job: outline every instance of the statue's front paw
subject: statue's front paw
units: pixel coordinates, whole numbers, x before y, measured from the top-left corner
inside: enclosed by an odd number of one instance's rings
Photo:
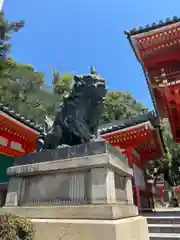
[[[56,148],[58,149],[70,147],[69,145],[63,144],[64,145],[60,145]]]
[[[36,151],[39,152],[42,150],[44,144],[44,140],[42,139],[38,139],[37,142],[36,147]]]
[[[103,141],[107,141],[103,138],[98,138],[96,137],[92,139],[91,138],[90,142]]]
[[[90,138],[91,140],[96,139],[96,135],[91,135]]]
[[[95,135],[94,137],[90,139],[90,142],[94,142],[98,140]]]

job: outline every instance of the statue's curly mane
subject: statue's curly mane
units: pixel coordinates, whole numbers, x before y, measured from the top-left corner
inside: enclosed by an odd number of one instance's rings
[[[88,112],[95,104],[94,108],[97,108],[97,105],[103,105],[101,104],[103,101],[104,97],[107,90],[103,79],[101,78],[98,79],[96,75],[93,79],[92,75],[87,75],[83,76],[75,76],[74,79],[74,83],[70,92],[69,95],[66,96],[63,101],[62,112],[62,114],[66,119],[67,115],[74,113],[72,112],[78,110],[85,119],[89,115]],[[101,85],[101,89],[97,86]]]

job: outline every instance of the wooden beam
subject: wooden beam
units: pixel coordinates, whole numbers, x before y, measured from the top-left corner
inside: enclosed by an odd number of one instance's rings
[[[27,126],[20,122],[8,115],[1,111],[0,112],[0,122],[4,127],[8,128],[13,131],[20,134],[21,135],[29,139],[36,140],[39,135],[39,133],[35,130]]]
[[[9,156],[14,157],[16,157],[23,156],[25,153],[17,151],[18,150],[11,149],[6,147],[0,146],[0,154]]]
[[[23,152],[24,155],[25,151],[27,153],[30,153],[35,151],[36,143],[34,142],[29,142],[19,138],[20,137],[12,135],[9,133],[4,131],[0,131],[0,137],[4,138],[8,140],[7,146],[3,146],[8,149],[12,149],[12,146],[11,146],[13,142],[14,142],[21,145],[21,147],[24,151],[19,151],[14,149],[16,152],[13,153],[17,154],[15,153],[18,152]],[[3,150],[4,152],[4,147]],[[0,146],[2,146],[1,144]],[[7,151],[8,153],[8,150]]]

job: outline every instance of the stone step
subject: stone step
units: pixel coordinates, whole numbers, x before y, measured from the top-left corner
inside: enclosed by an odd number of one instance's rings
[[[180,233],[180,224],[148,224],[148,228],[150,233]]]
[[[180,240],[180,234],[172,233],[150,233],[150,240]]]
[[[180,224],[180,216],[175,216],[177,217],[171,216],[154,216],[156,217],[149,216],[151,217],[147,217],[147,220],[148,224],[158,224],[156,225],[163,224],[172,224],[170,225],[175,224]]]

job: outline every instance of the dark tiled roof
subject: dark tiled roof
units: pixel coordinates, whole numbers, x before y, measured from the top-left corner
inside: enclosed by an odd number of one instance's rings
[[[133,117],[110,122],[111,123],[104,124],[100,126],[99,125],[99,130],[101,135],[109,133],[115,131],[130,127],[147,121],[150,121],[151,123],[154,127],[159,126],[159,122],[155,115],[154,111],[153,111]]]
[[[37,131],[37,132],[41,132],[39,133],[43,132],[43,130],[42,126],[37,124],[31,120],[29,119],[27,119],[18,113],[17,113],[12,109],[10,107],[6,106],[2,103],[0,103],[0,111],[4,112],[5,113],[10,116],[16,120],[29,127]]]
[[[150,121],[153,126],[157,128],[159,133],[160,139],[162,143],[162,147],[163,147],[165,153],[167,153],[166,147],[164,141],[162,134],[162,132],[160,128],[160,125],[159,118],[157,118],[154,111],[152,111],[142,115],[138,115],[134,117],[127,119],[123,119],[118,121],[114,121],[110,123],[103,126],[103,125],[99,127],[100,133],[101,135],[110,133],[116,131],[124,129],[135,125],[140,124],[147,121]]]
[[[172,19],[168,18],[164,21],[162,20],[157,23],[153,23],[150,25],[145,25],[147,26],[137,28],[135,27],[129,31],[124,31],[124,34],[128,36],[132,36],[138,34],[147,32],[158,28],[166,26],[172,24],[179,22],[180,22],[180,18],[175,16]]]

